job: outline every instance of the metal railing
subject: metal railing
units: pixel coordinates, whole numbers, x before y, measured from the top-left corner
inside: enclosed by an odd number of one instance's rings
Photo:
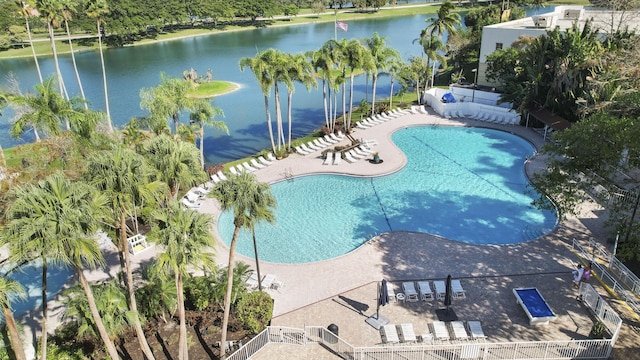
[[[602,282],[610,288],[620,299],[624,300],[627,304],[636,314],[640,315],[640,301],[639,297],[640,280],[627,268],[619,260],[612,256],[608,259],[604,259],[607,264],[610,264],[608,269],[594,258],[593,252],[591,253],[574,238],[572,247],[579,252],[579,255],[592,262],[592,267],[596,272]]]
[[[413,360],[436,359],[452,360],[465,359],[491,360],[508,359],[605,359],[610,356],[615,339],[550,341],[485,343],[471,341],[452,344],[384,346],[354,347],[339,337],[323,327],[306,327],[302,329],[283,327],[269,327],[244,346],[227,358],[231,360],[248,360],[263,347],[270,343],[304,345],[311,343],[317,343],[330,350],[342,358],[349,360]],[[602,313],[605,325],[615,324],[615,320],[610,315],[617,316],[613,310],[609,310],[608,305],[601,298],[596,303],[597,314]],[[584,296],[588,298],[591,304],[595,291],[590,285],[585,284]]]
[[[616,312],[598,293],[590,284],[584,283],[580,283],[579,294],[580,298],[584,305],[588,307],[593,312],[597,319],[604,324],[612,335],[612,347],[615,342],[622,324],[622,320]]]

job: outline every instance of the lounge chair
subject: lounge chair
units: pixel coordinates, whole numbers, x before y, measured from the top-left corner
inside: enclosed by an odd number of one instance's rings
[[[466,340],[468,339],[468,335],[465,329],[464,323],[461,321],[453,321],[449,323],[451,329],[451,333],[453,333],[453,338],[456,340]]]
[[[453,298],[458,299],[465,299],[466,297],[466,293],[461,284],[460,280],[452,280],[451,284],[452,286]]]
[[[191,202],[196,202],[199,198],[200,200],[200,196],[201,195],[197,194],[191,190],[190,189],[184,196],[187,200]]]
[[[324,146],[327,147],[331,146],[333,143],[328,142],[323,139],[325,138],[318,138],[317,141]]]
[[[366,124],[363,123],[363,121],[356,123],[356,127],[363,129],[368,129],[370,126]]]
[[[357,147],[352,150],[355,154],[356,154],[364,158],[368,157],[370,154],[364,152],[358,147]]]
[[[343,138],[340,138],[333,133],[329,134],[329,137],[338,143],[342,141]]]
[[[308,155],[310,153],[304,150],[299,146],[295,146],[294,148],[297,153],[304,156],[304,155]]]
[[[306,152],[307,152],[307,154],[313,153],[315,150],[314,148],[313,150],[308,147],[307,146],[306,144],[302,144],[301,143],[300,148]]]
[[[423,114],[428,114],[428,112],[425,108],[424,106],[420,105],[418,109],[419,112]]]
[[[329,165],[333,163],[333,152],[328,152],[327,151],[325,160],[323,161],[323,165]]]
[[[419,301],[419,299],[417,291],[416,291],[414,282],[403,282],[402,285],[403,291],[405,295],[406,300],[410,302],[415,302]]]
[[[337,134],[337,137],[342,140],[343,138],[344,140],[345,135],[340,129]]]
[[[280,291],[284,286],[284,282],[280,280],[275,280],[271,285],[270,289],[280,292]]]
[[[258,170],[247,163],[249,162],[245,162],[241,165],[246,169],[244,170],[250,173],[255,171]]]
[[[219,171],[216,173],[218,177],[221,181],[225,181],[229,179],[224,175],[225,174],[221,171]]]
[[[345,157],[345,160],[350,163],[354,163],[358,161],[358,159],[355,159],[351,154],[351,152],[346,152],[344,153]]]
[[[386,282],[387,291],[388,299],[389,302],[397,302],[397,300],[395,292],[393,285],[389,282]]]
[[[239,175],[239,174],[235,167],[233,166],[232,165],[229,169],[232,174],[235,175]]]
[[[435,281],[433,282],[436,295],[436,299],[440,300],[444,300],[444,299],[446,292],[446,286],[445,281]]]
[[[217,183],[221,181],[221,179],[217,176],[219,175],[213,174],[211,176],[211,180],[215,183]]]
[[[429,283],[428,281],[421,281],[419,282],[418,283],[418,290],[420,295],[420,299],[424,301],[432,301],[434,300],[434,296]]]
[[[330,144],[325,145],[320,142],[319,139],[315,139],[312,141],[314,145],[315,145],[321,149],[327,148],[326,147]]]
[[[467,329],[469,334],[472,339],[482,339],[486,338],[482,328],[481,323],[480,321],[467,321]]]
[[[339,152],[335,152],[334,155],[333,165],[337,165],[341,163],[342,159],[341,153]]]
[[[259,156],[258,159],[259,162],[266,166],[268,166],[272,164],[272,162],[268,160],[265,159],[264,156]]]
[[[269,289],[273,286],[272,285],[276,280],[276,279],[275,275],[270,274],[266,274],[262,280],[261,284],[263,289]]]
[[[266,167],[265,165],[258,163],[256,159],[254,158],[253,157],[250,161],[252,166],[257,169],[261,169]]]
[[[270,152],[270,153],[267,154],[267,160],[272,161],[270,162],[275,162],[277,160],[274,155],[274,154]]]
[[[247,289],[252,290],[254,290],[258,288],[258,279],[257,274],[256,272],[252,272],[252,273],[248,279],[245,282]]]
[[[322,149],[322,148],[316,145],[311,141],[309,141],[306,145],[307,147],[313,151],[317,151]],[[300,146],[303,147],[301,148],[305,149],[304,144]]]
[[[450,340],[450,336],[445,323],[441,321],[435,321],[431,323],[432,333],[433,334],[435,339],[438,340]]]
[[[180,201],[184,205],[188,208],[191,209],[197,209],[200,207],[200,203],[198,202],[192,202],[188,200],[189,199],[183,197]]]
[[[417,108],[419,107],[417,106],[412,106],[410,110],[411,113],[413,114],[417,114],[419,113]]]
[[[388,324],[383,326],[379,329],[381,336],[382,342],[385,343],[399,343],[399,339],[396,327],[395,325]]]
[[[399,334],[399,337],[402,342],[416,342],[417,340],[414,330],[413,325],[410,323],[402,323],[404,324],[397,325],[397,330]]]
[[[365,154],[369,155],[374,153],[376,152],[369,148],[364,145],[362,145],[358,147],[359,150]]]
[[[335,144],[339,142],[339,140],[335,140],[332,138],[328,134],[323,137],[324,141],[330,144]]]
[[[237,172],[240,173],[245,172],[245,169],[242,164],[237,164],[236,167]]]

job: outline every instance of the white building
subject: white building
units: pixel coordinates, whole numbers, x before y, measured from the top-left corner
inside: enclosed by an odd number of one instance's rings
[[[570,29],[576,21],[581,30],[587,20],[592,20],[592,27],[599,30],[600,34],[605,35],[627,27],[631,30],[640,31],[640,12],[619,12],[608,10],[592,10],[579,6],[557,6],[553,12],[483,27],[478,69],[478,85],[492,85],[486,79],[485,74],[487,66],[486,61],[487,55],[499,49],[508,48],[521,36],[530,36],[537,37],[557,27],[562,31]]]

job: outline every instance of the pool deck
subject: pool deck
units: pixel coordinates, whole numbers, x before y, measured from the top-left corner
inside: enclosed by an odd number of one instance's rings
[[[448,274],[460,279],[467,293],[467,299],[454,301],[452,308],[461,320],[480,320],[489,341],[505,341],[551,339],[581,339],[587,336],[592,323],[586,310],[575,298],[576,293],[571,284],[571,271],[579,259],[570,251],[571,240],[605,239],[602,210],[593,204],[586,204],[578,217],[571,217],[559,224],[553,232],[534,241],[506,246],[466,244],[432,235],[412,232],[382,233],[351,253],[336,258],[307,264],[281,264],[260,262],[261,274],[272,274],[285,285],[280,291],[269,291],[274,299],[273,325],[294,327],[338,325],[341,337],[354,346],[373,346],[380,343],[380,333],[363,321],[375,312],[377,282],[384,278],[393,284],[397,292],[401,292],[401,281],[444,279]],[[357,129],[353,134],[354,138],[377,141],[374,148],[385,162],[374,165],[365,160],[351,164],[345,161],[338,165],[322,165],[319,151],[307,156],[294,154],[254,173],[260,181],[271,183],[293,176],[322,173],[343,174],[357,176],[374,176],[392,173],[401,169],[407,162],[406,156],[391,142],[391,135],[397,129],[420,125],[466,126],[495,128],[516,134],[526,139],[539,149],[545,141],[537,132],[520,126],[501,125],[464,119],[445,119],[431,112],[427,114],[408,114],[365,130]],[[390,304],[382,308],[380,312],[394,324],[413,323],[417,335],[424,332],[428,323],[436,319],[435,310],[442,307],[442,302],[421,302],[416,303]],[[516,302],[511,290],[517,287],[537,287],[559,317],[548,326],[530,327],[524,312]],[[298,358],[332,359],[337,357],[318,346],[301,347],[270,344],[257,355],[255,359]],[[115,276],[118,268],[118,259],[114,248],[107,243],[103,246],[108,268],[84,272],[93,281]],[[134,268],[150,262],[156,256],[156,248],[152,248],[132,257]],[[627,329],[620,336],[618,344],[627,343],[632,350],[640,340],[639,332]],[[530,174],[545,168],[546,159],[536,155],[525,163],[525,170]],[[229,249],[219,240],[216,249],[216,261],[221,266],[227,266]],[[217,217],[220,211],[215,199],[206,199],[199,210]],[[51,300],[52,313],[50,324],[53,328],[59,319],[60,307],[58,302]],[[38,328],[39,317],[36,312],[20,319],[31,328]],[[254,258],[236,254],[236,260],[255,266]],[[593,278],[592,283],[605,298],[606,293]],[[216,227],[211,230],[219,238]],[[623,358],[632,358],[635,351]],[[333,201],[328,198],[315,201]]]

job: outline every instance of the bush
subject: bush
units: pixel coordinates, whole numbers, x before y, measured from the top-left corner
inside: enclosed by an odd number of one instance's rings
[[[600,321],[597,321],[592,327],[590,334],[590,337],[596,339],[602,339],[606,338],[607,330],[606,326]]]
[[[248,328],[256,334],[257,334],[266,328],[271,319],[273,308],[273,301],[268,293],[260,291],[256,291],[244,294],[238,303],[237,308],[237,313],[239,318],[244,324]]]

